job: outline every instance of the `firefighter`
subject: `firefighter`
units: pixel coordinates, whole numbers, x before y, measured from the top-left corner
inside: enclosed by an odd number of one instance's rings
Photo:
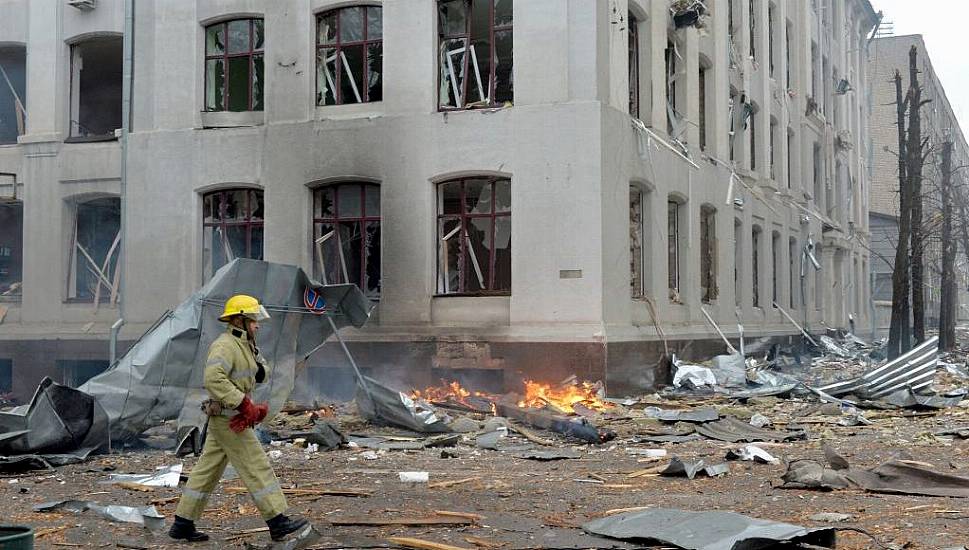
[[[269,408],[266,403],[254,404],[249,397],[254,387],[268,378],[268,365],[259,354],[254,342],[259,322],[270,318],[264,307],[253,296],[237,295],[227,300],[220,321],[227,323],[227,330],[210,345],[204,373],[204,386],[211,397],[201,406],[208,416],[207,435],[202,454],[192,471],[182,493],[169,534],[171,538],[197,542],[208,540],[209,536],[196,530],[195,523],[205,508],[208,497],[219,481],[227,464],[232,464],[245,484],[268,527],[272,539],[277,542],[308,524],[306,519],[286,517],[287,504],[276,476],[252,428],[266,417]]]

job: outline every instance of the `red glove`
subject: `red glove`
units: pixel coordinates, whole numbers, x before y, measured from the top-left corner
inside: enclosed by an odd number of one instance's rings
[[[253,404],[249,397],[247,395],[236,409],[239,413],[231,418],[230,423],[230,429],[237,433],[241,433],[247,428],[253,427],[267,416],[268,412],[268,404],[264,403],[257,404]]]

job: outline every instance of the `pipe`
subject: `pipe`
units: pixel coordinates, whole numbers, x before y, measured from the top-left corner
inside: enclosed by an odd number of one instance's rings
[[[125,324],[126,300],[126,290],[125,285],[127,269],[125,263],[127,259],[127,178],[128,140],[131,127],[131,110],[133,63],[134,0],[124,0],[123,56],[122,89],[121,167],[119,188],[120,210],[120,245],[116,270],[120,269],[118,288],[118,318],[111,328],[109,346],[110,365],[114,365],[117,357],[117,342],[121,327]]]

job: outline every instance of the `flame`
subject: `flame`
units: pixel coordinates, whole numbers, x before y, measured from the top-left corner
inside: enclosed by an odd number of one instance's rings
[[[490,394],[475,391],[475,393],[461,386],[460,382],[454,381],[448,382],[442,379],[441,386],[429,387],[423,390],[414,390],[410,397],[414,399],[422,399],[429,402],[454,402],[462,404],[472,408],[478,408],[467,399],[470,397],[475,397],[482,398],[493,401],[497,397]],[[494,403],[492,402],[491,410],[494,410]]]
[[[587,408],[599,411],[607,411],[612,405],[600,399],[598,385],[587,382],[575,383],[554,388],[549,384],[525,380],[525,397],[518,403],[519,407],[531,407],[542,408],[548,405],[567,413],[575,413],[574,405],[579,404]]]

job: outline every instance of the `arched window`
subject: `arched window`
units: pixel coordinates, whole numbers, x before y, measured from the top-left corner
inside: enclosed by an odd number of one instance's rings
[[[317,105],[334,105],[382,101],[382,8],[371,6],[344,7],[317,16]]]
[[[72,242],[69,248],[69,268],[67,284],[67,297],[69,301],[96,302],[116,301],[118,296],[118,263],[120,240],[120,222],[121,214],[120,197],[104,197],[74,203]]]
[[[251,189],[230,189],[217,191],[205,194],[203,198],[203,262],[205,278],[211,277],[218,269],[237,258],[263,259],[263,228],[264,212],[263,191]]]
[[[716,209],[709,205],[702,205],[700,211],[700,272],[702,299],[704,303],[714,302],[718,295],[718,249],[716,231]]]
[[[263,52],[265,35],[264,30],[264,23],[262,19],[237,19],[214,24],[206,27],[205,76],[205,111],[262,111],[264,106],[264,65]]]
[[[513,102],[513,0],[438,0],[439,51],[439,106],[440,110],[499,107]]]
[[[377,184],[341,183],[322,187],[314,190],[314,271],[324,284],[352,283],[357,285],[371,299],[379,298],[381,287],[381,239],[380,188]]]
[[[438,294],[461,294],[476,295],[491,294],[508,295],[511,291],[511,196],[509,179],[497,177],[481,177],[456,180],[437,184],[438,290]]]
[[[71,45],[70,135],[68,141],[113,140],[115,135],[115,130],[122,127],[122,74],[123,42],[121,36],[94,37]]]

